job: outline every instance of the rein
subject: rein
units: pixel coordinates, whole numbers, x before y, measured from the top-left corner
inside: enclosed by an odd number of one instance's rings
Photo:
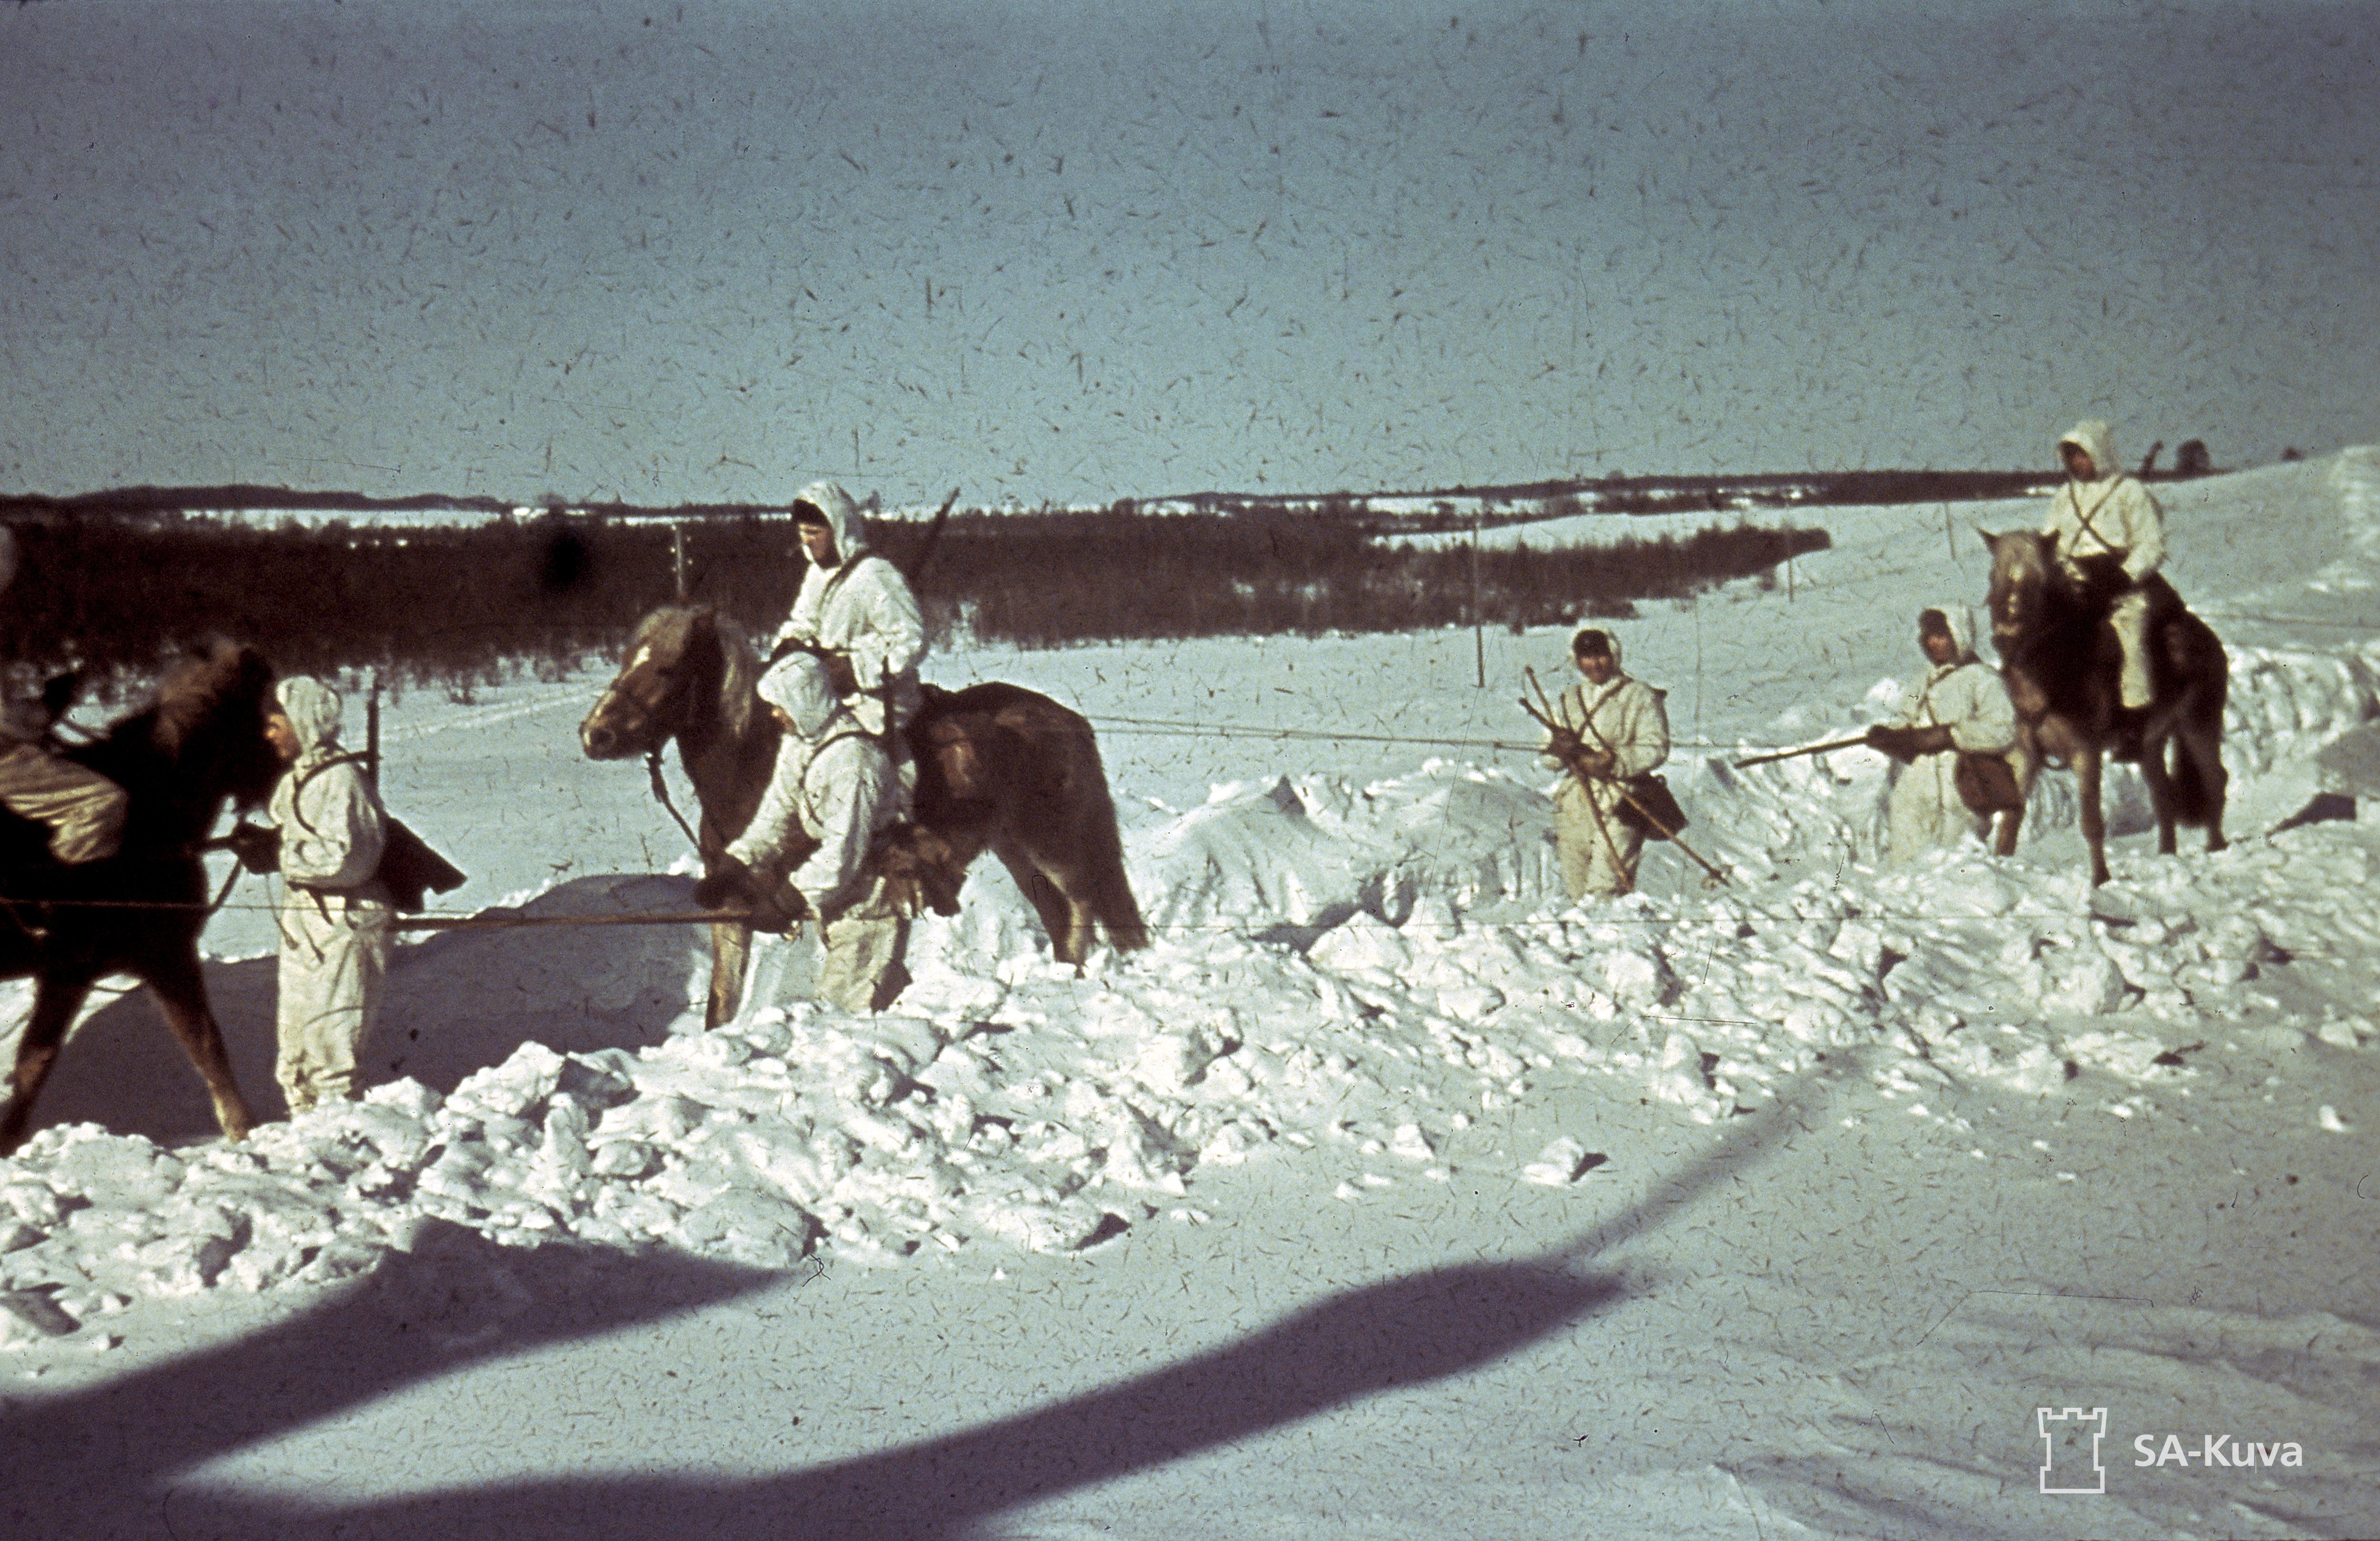
[[[651,791],[661,805],[670,815],[698,852],[703,847],[700,838],[675,806],[667,788],[662,770],[662,755],[667,744],[665,740],[648,754],[646,761]]]

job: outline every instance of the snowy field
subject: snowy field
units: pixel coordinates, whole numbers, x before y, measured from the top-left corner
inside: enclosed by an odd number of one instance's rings
[[[0,1511],[10,1534],[62,1535],[2288,1536],[2380,1531],[2380,843],[2368,818],[2265,833],[2320,791],[2314,752],[2380,712],[2380,452],[2362,451],[2168,488],[2175,580],[2232,648],[2230,851],[2156,858],[2137,779],[2113,780],[2115,883],[2086,889],[2069,777],[2046,777],[2015,860],[1949,855],[1891,875],[1878,864],[1886,761],[1864,749],[1735,772],[1741,754],[1856,732],[1916,673],[1915,611],[1983,589],[1977,524],[2009,528],[2035,504],[1797,512],[1835,537],[1773,589],[1746,583],[1620,625],[1633,672],[1668,689],[1687,837],[1731,882],[1655,846],[1639,896],[1572,910],[1554,881],[1546,788],[1516,698],[1524,663],[1559,687],[1562,634],[1490,635],[1482,690],[1468,633],[952,652],[929,664],[940,684],[1005,678],[1058,695],[1098,722],[1154,946],[1060,969],[1006,877],[984,863],[959,918],[918,927],[909,993],[872,1021],[808,1004],[799,944],[764,951],[740,1020],[702,1035],[703,939],[690,928],[453,933],[400,951],[365,1100],[219,1143],[195,1079],[141,1000],[103,1000],[79,1027],[42,1104],[46,1127],[0,1174]],[[585,762],[572,736],[600,676],[394,706],[386,736],[390,804],[474,874],[446,907],[571,916],[685,904],[692,858],[634,767]],[[244,1086],[274,1117],[266,888],[247,879],[209,933],[210,980]],[[2107,1408],[2105,1438],[2060,1447],[2055,1473],[2105,1494],[2045,1495],[2039,1408]]]

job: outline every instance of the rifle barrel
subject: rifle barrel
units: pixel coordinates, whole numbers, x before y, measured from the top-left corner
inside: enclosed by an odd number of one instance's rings
[[[1733,762],[1734,769],[1742,769],[1795,758],[1806,757],[1866,744],[1866,737],[1862,735],[1750,757]]]

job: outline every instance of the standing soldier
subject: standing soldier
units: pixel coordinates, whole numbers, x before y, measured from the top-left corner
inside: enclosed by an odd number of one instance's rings
[[[1616,896],[1633,891],[1644,834],[1633,822],[1619,816],[1628,781],[1656,770],[1668,758],[1670,737],[1662,693],[1621,671],[1621,644],[1605,631],[1588,627],[1574,636],[1572,654],[1584,681],[1566,689],[1560,698],[1542,762],[1548,769],[1567,769],[1571,774],[1555,795],[1557,857],[1571,899]]]
[[[379,877],[389,821],[358,756],[342,752],[338,739],[343,705],[339,692],[322,681],[299,675],[278,684],[279,710],[267,716],[266,734],[289,767],[267,806],[268,829],[241,825],[233,849],[251,870],[279,871],[285,884],[279,916],[278,1046],[276,1074],[292,1113],[353,1096],[357,1058],[377,1018],[390,954],[394,914],[388,891]]]
[[[813,649],[824,660],[835,694],[848,702],[854,720],[891,755],[906,783],[913,775],[903,730],[921,704],[918,667],[927,648],[920,609],[905,576],[891,562],[868,549],[858,506],[840,484],[820,480],[805,489],[792,504],[796,527],[809,563],[788,617],[775,637],[778,652],[789,645]]]
[[[1917,636],[1930,671],[1909,693],[1898,724],[1871,727],[1866,742],[1902,763],[1888,800],[1888,850],[1891,865],[1907,865],[1932,848],[1963,846],[1984,832],[1989,817],[1973,808],[1958,783],[1961,755],[2003,757],[2016,741],[2016,719],[2011,698],[1999,673],[1980,662],[1973,649],[1973,620],[1963,604],[1944,604],[1920,613]],[[2013,795],[2016,780],[2002,758],[1991,779],[2004,794]]]
[[[50,735],[52,725],[63,706],[58,696],[46,691],[41,699],[0,698],[0,807],[47,828],[49,853],[61,864],[77,865],[111,856],[118,850],[128,808],[127,794],[109,778],[61,755]],[[10,587],[18,564],[18,545],[12,530],[0,525],[0,592]]]
[[[2121,472],[2108,423],[2084,419],[2058,440],[2058,451],[2069,479],[2054,497],[2040,533],[2053,540],[2055,558],[2070,579],[2083,580],[2082,560],[2101,555],[2117,558],[2126,585],[2108,614],[2121,649],[2120,705],[2134,710],[2149,706],[2153,692],[2147,649],[2150,595],[2145,587],[2166,555],[2164,519],[2159,504],[2137,479]]]
[[[768,789],[747,827],[695,890],[696,902],[708,910],[739,899],[762,913],[765,928],[783,929],[811,915],[819,918],[824,952],[818,993],[856,1014],[882,1009],[898,992],[908,923],[887,898],[881,877],[865,865],[871,837],[898,816],[898,782],[892,759],[832,689],[827,666],[813,653],[796,650],[769,667],[757,685],[758,692],[784,731]]]

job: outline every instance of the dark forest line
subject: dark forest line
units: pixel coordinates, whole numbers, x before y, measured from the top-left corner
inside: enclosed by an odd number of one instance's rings
[[[1973,501],[2045,495],[2058,484],[2056,469],[2008,470],[1878,469],[1769,473],[1628,476],[1623,474],[1368,492],[1286,493],[1208,490],[1111,503],[1110,512],[1161,508],[1216,514],[1320,513],[1371,517],[1402,528],[1433,528],[1472,517],[1451,505],[1472,503],[1500,522],[1585,513],[1662,513]],[[484,518],[514,513],[516,504],[492,496],[433,493],[387,499],[351,491],[240,483],[179,486],[130,486],[75,494],[0,493],[0,521],[91,516],[160,517],[197,513],[350,513],[363,522],[375,514],[448,512]],[[731,519],[782,511],[783,504],[691,502],[667,505],[541,499],[540,504],[612,518]],[[2149,481],[2186,479],[2215,471],[2202,442],[2184,443],[2172,469],[2144,464],[2137,473]],[[1387,513],[1381,504],[1439,500],[1451,506],[1416,513]]]
[[[256,643],[285,672],[336,674],[378,668],[395,681],[468,688],[526,666],[551,678],[622,642],[641,614],[676,597],[676,540],[682,539],[687,593],[758,632],[783,619],[803,570],[789,520],[750,514],[671,525],[589,515],[556,515],[454,527],[261,525],[203,516],[17,518],[23,567],[0,620],[4,656],[44,670],[78,668],[100,684],[145,676],[187,640],[212,632]],[[1392,632],[1479,622],[1515,629],[1630,613],[1635,601],[1683,598],[1721,582],[1768,574],[1791,556],[1828,547],[1823,529],[1707,528],[1684,538],[1621,539],[1598,547],[1480,552],[1475,617],[1472,551],[1393,549],[1374,540],[1370,520],[1305,513],[1148,516],[1116,510],[1086,514],[954,514],[936,535],[920,521],[883,520],[871,527],[878,550],[914,575],[933,633],[1029,647],[1226,635]]]

